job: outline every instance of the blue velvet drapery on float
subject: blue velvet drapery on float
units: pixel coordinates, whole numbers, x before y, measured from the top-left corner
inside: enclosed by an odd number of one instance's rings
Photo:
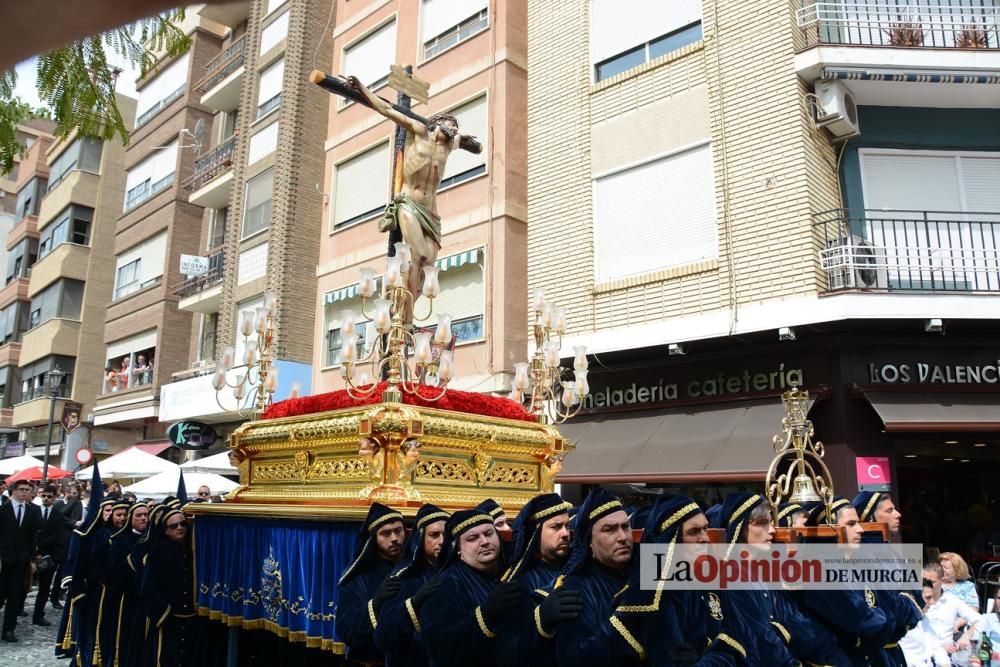
[[[343,653],[344,647],[334,632],[338,593],[337,582],[344,569],[349,565],[355,549],[359,524],[350,522],[290,521],[201,515],[194,521],[196,600],[199,614],[224,623],[249,629],[265,629],[311,647]]]

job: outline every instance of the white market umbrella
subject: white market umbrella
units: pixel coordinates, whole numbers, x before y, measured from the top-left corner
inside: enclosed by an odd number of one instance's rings
[[[238,476],[239,470],[230,463],[228,450],[217,454],[183,463],[180,467],[185,471],[185,479],[187,479],[187,473],[191,472],[208,473],[212,473],[218,475],[229,475]]]
[[[134,493],[138,499],[147,498],[159,499],[166,496],[176,494],[181,468],[166,471],[132,485],[124,487],[123,491]],[[199,486],[208,486],[213,495],[223,495],[236,488],[239,484],[221,476],[211,473],[191,472],[184,470],[185,487],[190,499],[195,498]]]
[[[176,470],[178,466],[174,463],[158,457],[134,446],[124,451],[99,462],[98,465],[102,479],[106,480],[123,478],[132,479],[144,479],[166,471]],[[91,480],[93,473],[93,466],[89,466],[76,474],[77,478],[84,480]]]
[[[0,475],[12,475],[23,470],[33,467],[44,467],[44,462],[31,456],[25,455],[4,459],[0,459]]]

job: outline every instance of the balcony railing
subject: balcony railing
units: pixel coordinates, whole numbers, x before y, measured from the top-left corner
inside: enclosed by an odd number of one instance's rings
[[[1000,49],[1000,9],[994,0],[947,0],[935,2],[924,0],[915,2],[876,0],[861,0],[856,2],[820,2],[804,4],[796,13],[797,23],[805,34],[808,47],[820,44],[835,44],[865,46],[987,49]]]
[[[224,246],[210,250],[208,254],[209,271],[202,275],[192,277],[183,281],[172,289],[173,294],[181,298],[186,298],[217,285],[223,279],[223,270],[225,251]]]
[[[207,63],[205,69],[206,75],[194,86],[203,93],[206,93],[244,64],[245,59],[246,35],[244,34],[218,55]]]
[[[1000,212],[983,213],[931,211],[850,210],[838,209],[817,215],[815,221],[820,263],[827,277],[827,291],[862,289],[881,291],[966,292],[1000,292]]]
[[[184,190],[191,191],[197,190],[207,183],[231,168],[236,141],[235,135],[214,148],[209,153],[195,161],[193,174],[183,182]]]

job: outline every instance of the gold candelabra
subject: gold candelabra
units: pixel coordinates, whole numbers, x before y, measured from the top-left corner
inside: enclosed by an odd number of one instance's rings
[[[565,309],[554,305],[548,301],[544,289],[536,289],[533,298],[533,308],[535,315],[533,330],[535,350],[530,362],[514,363],[515,371],[511,398],[523,404],[541,423],[556,424],[562,423],[578,414],[589,391],[586,346],[574,346],[573,380],[563,380],[563,376],[570,370],[560,366],[562,339],[565,329]]]
[[[814,428],[812,422],[807,419],[809,393],[794,387],[782,395],[785,413],[782,423],[782,434],[774,435],[773,444],[775,454],[765,478],[765,488],[768,499],[774,507],[784,501],[801,503],[808,502],[823,502],[828,508],[832,501],[834,492],[831,474],[823,461],[824,447],[820,441],[813,442]]]
[[[449,349],[453,339],[450,314],[439,314],[435,331],[413,331],[411,321],[427,321],[433,313],[434,299],[440,294],[439,267],[423,267],[424,276],[422,290],[416,295],[407,284],[412,267],[410,246],[404,242],[394,243],[395,255],[388,258],[383,278],[382,298],[375,298],[371,305],[373,312],[369,313],[369,300],[376,295],[376,272],[372,269],[362,269],[358,291],[362,299],[362,316],[371,323],[366,329],[366,345],[362,354],[358,355],[358,333],[355,313],[346,310],[341,321],[341,373],[350,397],[360,400],[372,395],[378,387],[378,379],[385,375],[388,385],[381,397],[384,402],[402,402],[403,393],[416,395],[420,384],[436,387],[439,391],[433,396],[420,395],[423,399],[434,402],[442,398],[453,375],[453,350]],[[415,301],[421,294],[428,300],[427,312],[421,318],[415,315]],[[355,372],[360,366],[368,366],[370,371]],[[412,361],[407,355],[408,350],[412,356]]]
[[[278,386],[278,371],[273,362],[273,348],[276,332],[277,296],[267,292],[264,297],[264,307],[241,312],[240,332],[243,337],[244,349],[241,364],[236,364],[235,349],[231,346],[225,348],[217,364],[212,384],[216,392],[216,401],[221,409],[230,410],[222,402],[223,393],[229,390],[235,400],[235,410],[240,416],[255,420],[260,417],[271,403]]]

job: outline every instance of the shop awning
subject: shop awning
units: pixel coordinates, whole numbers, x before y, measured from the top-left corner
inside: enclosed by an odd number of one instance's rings
[[[168,449],[172,446],[170,441],[165,440],[159,441],[136,444],[134,447],[156,456]]]
[[[563,434],[576,443],[576,450],[567,456],[557,481],[567,483],[655,482],[763,480],[774,454],[772,443],[774,435],[780,433],[784,409],[779,397],[769,399],[605,414],[573,420],[559,427]]]
[[[911,392],[873,392],[865,391],[864,394],[883,422],[887,432],[952,431],[991,431],[1000,430],[1000,393],[957,393],[943,392],[933,393]]]

